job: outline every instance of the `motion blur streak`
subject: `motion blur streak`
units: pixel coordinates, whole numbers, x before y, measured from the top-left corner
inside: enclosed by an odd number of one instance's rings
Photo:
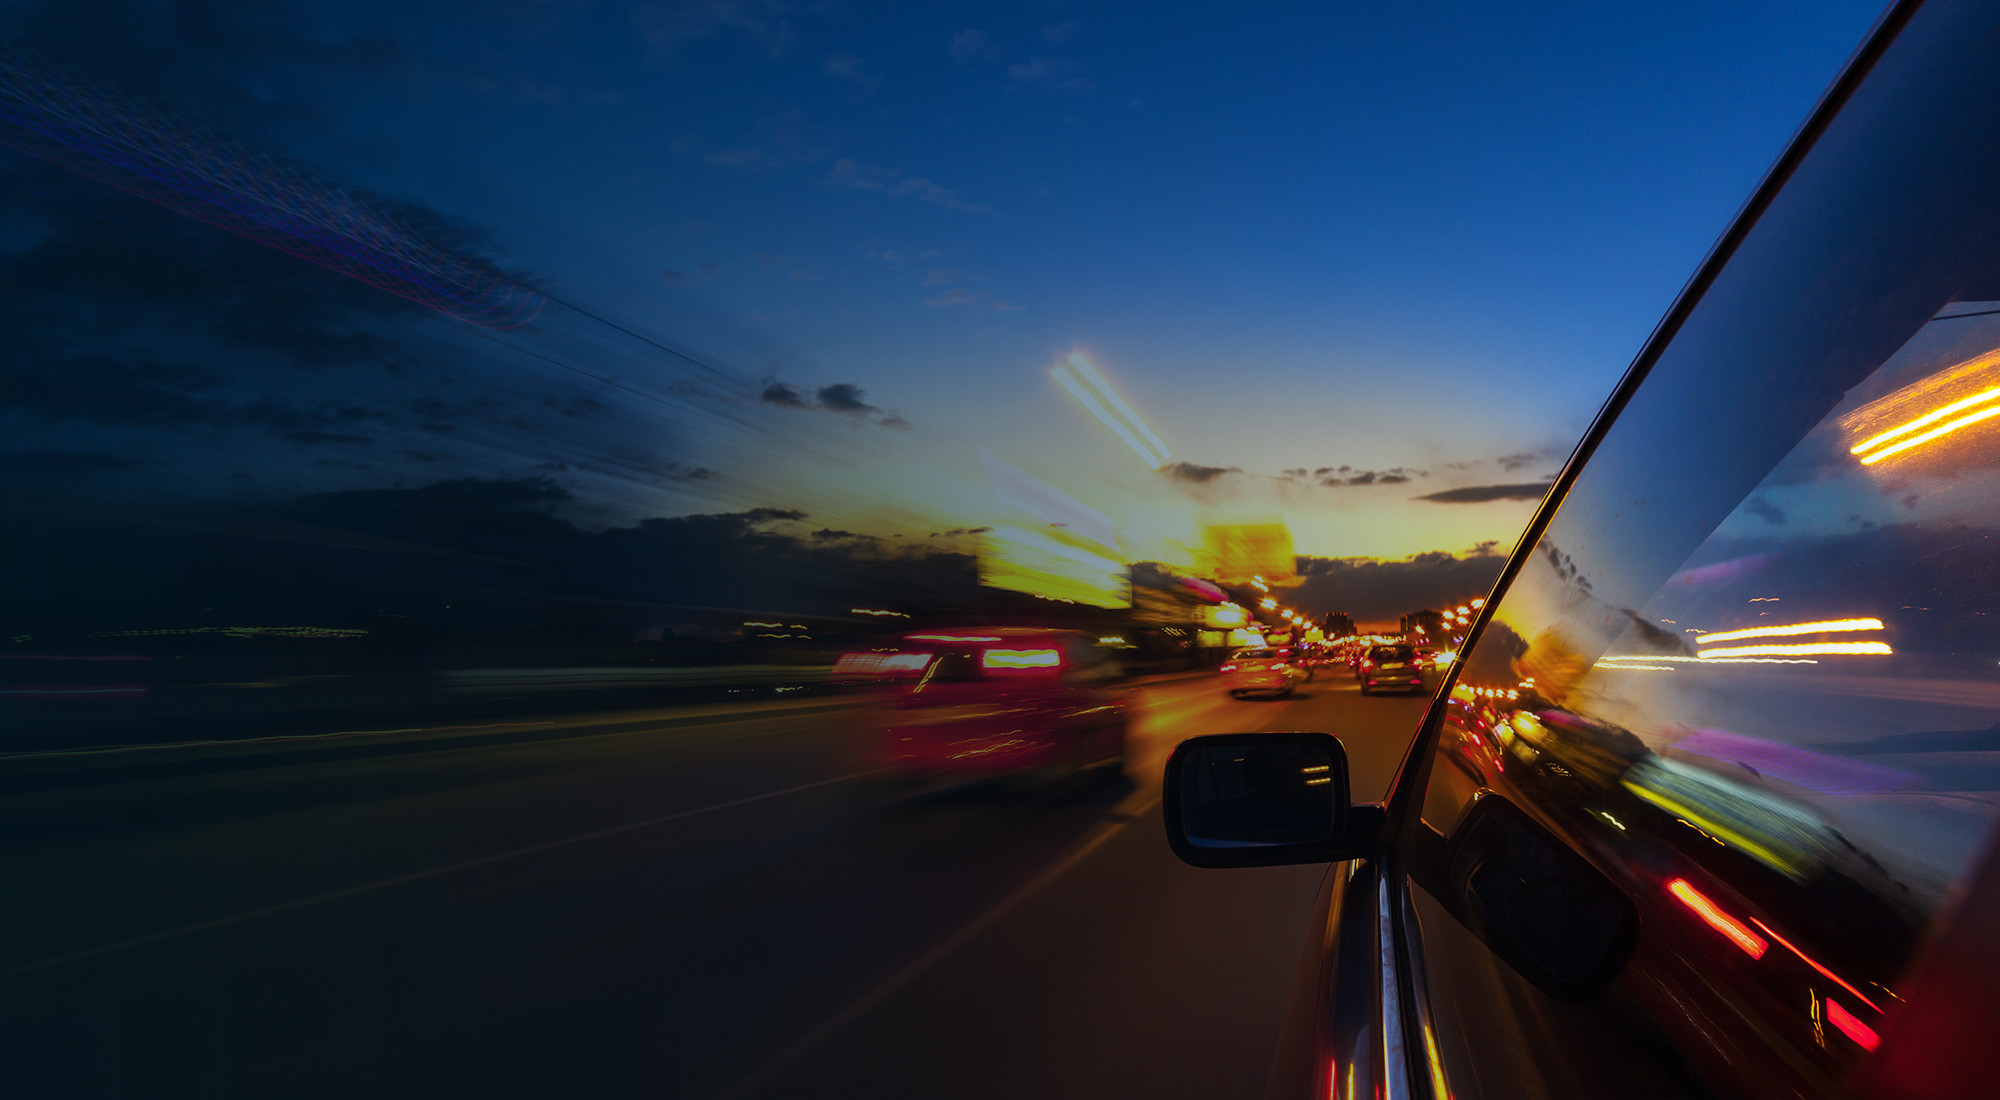
[[[1892,455],[1924,444],[1968,426],[2000,415],[2000,406],[1994,406],[1949,422],[1923,434],[1874,452],[1860,459],[1863,465],[1871,465]]]
[[[1705,664],[1818,664],[1814,659],[1758,658],[1716,658],[1705,654],[1699,657],[1694,656],[1650,654],[1646,655],[1609,655],[1599,659],[1598,667],[1616,667],[1605,662],[1661,662]]]
[[[1171,451],[1150,427],[1108,382],[1088,359],[1082,353],[1072,353],[1068,361],[1086,380],[1102,394],[1119,413],[1148,443],[1159,455],[1163,461],[1171,457]]]
[[[1729,647],[1702,651],[1700,657],[1705,661],[1718,658],[1761,655],[1788,656],[1812,654],[1889,655],[1894,652],[1888,644],[1879,642],[1821,642],[1795,645],[1760,645]]]
[[[470,323],[493,327],[514,327],[530,322],[543,306],[543,296],[481,260],[444,249],[360,199],[254,151],[193,130],[184,123],[98,87],[19,48],[0,51],[0,142],[86,177]]]
[[[1159,469],[1164,463],[1164,458],[1157,456],[1144,444],[1095,397],[1086,390],[1066,371],[1056,367],[1051,374],[1062,386],[1102,423],[1113,431],[1152,468]]]
[[[1758,637],[1792,636],[1812,633],[1881,630],[1885,627],[1881,620],[1873,618],[1850,619],[1825,621],[1790,625],[1758,627],[1706,634],[1696,639],[1697,646],[1715,642]]]
[[[1862,455],[1891,440],[1925,427],[1961,410],[1988,403],[2000,397],[2000,387],[1993,387],[1945,406],[1856,444],[1850,450],[1851,454]],[[1885,450],[1882,454],[1892,453]]]
[[[1060,656],[1055,650],[1013,650],[993,649],[985,652],[982,658],[983,665],[989,668],[1007,669],[1052,668],[1060,665]]]
[[[1725,913],[1684,879],[1676,878],[1669,881],[1668,889],[1681,903],[1754,959],[1760,959],[1768,948],[1767,942],[1736,920]]]
[[[1879,1045],[1880,1040],[1877,1033],[1850,1013],[1836,1001],[1828,997],[1825,1001],[1828,1020],[1845,1035],[1868,1051],[1874,1051]]]
[[[1881,1008],[1854,987],[1773,930],[1762,921],[1752,918],[1752,922],[1773,939],[1796,955],[1818,973],[1833,981],[1879,1012]]]

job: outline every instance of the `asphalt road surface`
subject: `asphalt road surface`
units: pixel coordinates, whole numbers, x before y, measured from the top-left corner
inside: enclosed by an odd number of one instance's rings
[[[1139,687],[1128,776],[1064,796],[973,788],[900,799],[884,788],[863,745],[869,709],[851,698],[627,711],[395,733],[0,759],[5,865],[0,867],[0,1091],[11,1097],[536,1097],[1211,1098],[1259,1096],[1322,870],[1313,866],[1206,872],[1179,865],[1163,842],[1157,787],[1166,754],[1188,735],[1266,729],[1325,729],[1347,744],[1357,799],[1379,797],[1408,744],[1426,700],[1360,696],[1347,677],[1320,678],[1291,700],[1234,701],[1210,675]]]

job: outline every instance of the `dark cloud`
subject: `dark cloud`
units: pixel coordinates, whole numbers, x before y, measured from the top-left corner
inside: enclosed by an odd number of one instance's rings
[[[1748,499],[1743,506],[1745,512],[1763,519],[1769,524],[1781,526],[1787,524],[1788,518],[1785,512],[1760,493]]]
[[[438,452],[414,449],[410,449],[399,452],[402,457],[415,461],[428,463],[440,461],[448,456]]]
[[[1420,496],[1413,499],[1437,503],[1476,503],[1503,500],[1540,500],[1545,494],[1550,485],[1545,482],[1461,487]]]
[[[370,437],[351,434],[320,431],[294,431],[279,433],[279,438],[296,443],[310,446],[334,444],[347,445],[365,445],[373,442]]]
[[[760,400],[767,403],[794,408],[806,408],[807,404],[801,391],[792,385],[774,382],[766,386],[760,393]]]
[[[1382,470],[1359,470],[1347,464],[1337,467],[1320,467],[1313,471],[1311,476],[1314,483],[1323,487],[1353,487],[1407,483],[1414,478],[1428,476],[1427,470],[1399,467]],[[1306,475],[1303,469],[1284,471],[1286,478],[1305,480]]]
[[[1535,463],[1540,458],[1536,453],[1522,452],[1499,457],[1496,462],[1504,470],[1510,472]]]
[[[1204,484],[1226,475],[1243,473],[1240,467],[1224,467],[1208,466],[1182,461],[1167,464],[1160,468],[1160,472],[1175,480],[1192,484]]]
[[[988,526],[967,528],[955,528],[941,532],[934,532],[929,535],[930,538],[941,538],[964,537],[985,533],[993,530]]]
[[[1341,610],[1362,621],[1381,621],[1488,592],[1504,566],[1505,556],[1493,552],[1497,544],[1488,542],[1461,556],[1439,551],[1421,554],[1399,561],[1302,557],[1297,560],[1303,583],[1292,591],[1289,601],[1316,616]]]
[[[852,383],[837,383],[820,388],[815,395],[820,408],[839,413],[864,416],[880,410],[865,401],[865,392]]]

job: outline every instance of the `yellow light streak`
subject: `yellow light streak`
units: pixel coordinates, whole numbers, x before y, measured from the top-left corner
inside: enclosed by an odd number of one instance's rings
[[[1975,423],[2000,415],[2000,404],[1947,423],[1923,434],[1879,450],[1860,459],[1863,465],[1871,465],[1894,454],[1916,447]]]
[[[1703,664],[1733,664],[1750,663],[1773,664],[1817,664],[1813,659],[1750,658],[1720,658],[1673,655],[1648,654],[1644,655],[1608,655],[1599,659],[1599,665],[1608,662],[1627,662],[1644,663],[1665,662]]]
[[[1798,645],[1759,645],[1728,647],[1703,651],[1700,655],[1704,663],[1716,658],[1759,655],[1787,656],[1813,654],[1888,655],[1894,652],[1888,644],[1879,642],[1823,642]]]
[[[1813,633],[1884,630],[1884,622],[1875,618],[1855,618],[1786,625],[1766,626],[1703,634],[1695,640],[1698,646],[1716,642],[1761,637],[1793,636]]]
[[[1134,434],[1066,371],[1061,368],[1056,368],[1050,373],[1062,386],[1102,423],[1113,431],[1153,469],[1159,469],[1163,464],[1163,459],[1155,456]]]
[[[1953,402],[1924,415],[1862,441],[1850,449],[1850,454],[1861,455],[1891,440],[1923,428],[1961,410],[1990,402],[2000,397],[2000,387],[1992,387],[1966,398]],[[1903,447],[1899,446],[1882,452],[1872,458],[1864,459],[1864,463],[1872,462]],[[1914,445],[1915,441],[1910,441],[1903,446]]]
[[[1079,371],[1146,440],[1158,453],[1163,461],[1171,456],[1168,448],[1149,426],[1096,369],[1089,359],[1080,353],[1072,353],[1068,362]]]

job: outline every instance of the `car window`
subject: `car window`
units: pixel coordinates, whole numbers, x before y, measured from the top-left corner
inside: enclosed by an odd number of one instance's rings
[[[1412,660],[1413,652],[1408,647],[1388,646],[1379,646],[1369,650],[1369,658],[1375,660]]]
[[[1235,659],[1271,659],[1276,657],[1277,653],[1271,649],[1246,649],[1235,654]]]
[[[1512,801],[1604,871],[1637,906],[1644,937],[1609,996],[1620,1012],[1570,1026],[1645,1036],[1671,1062],[1720,1093],[1829,1093],[1876,1044],[1925,944],[1987,842],[2000,796],[2000,203],[1993,60],[1952,44],[1942,15],[1905,32],[1951,59],[1919,69],[1888,56],[1828,130],[1674,335],[1531,552],[1463,666],[1424,794],[1422,822],[1441,838],[1453,835],[1482,791]],[[1435,994],[1457,1014],[1472,1011],[1465,985],[1437,979]]]

